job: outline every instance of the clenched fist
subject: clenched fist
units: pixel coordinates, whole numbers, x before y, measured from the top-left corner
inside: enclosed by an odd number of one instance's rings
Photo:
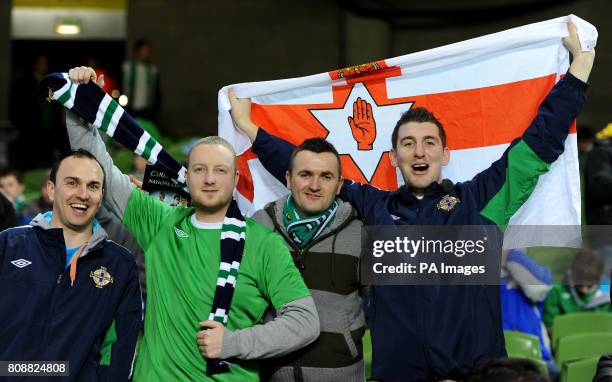
[[[216,359],[220,358],[223,341],[223,336],[225,328],[224,325],[215,321],[209,320],[199,323],[205,329],[198,332],[196,340],[197,340],[198,347],[203,357],[210,359]]]

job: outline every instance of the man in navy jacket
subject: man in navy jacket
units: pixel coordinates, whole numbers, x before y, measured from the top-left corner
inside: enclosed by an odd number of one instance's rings
[[[570,36],[563,40],[573,57],[569,72],[551,91],[540,107],[538,114],[521,138],[514,140],[499,160],[468,182],[454,184],[441,178],[441,169],[450,159],[443,126],[428,110],[419,108],[406,112],[396,125],[392,138],[391,162],[401,170],[405,185],[393,192],[383,191],[371,186],[346,181],[339,196],[357,209],[366,225],[482,225],[498,227],[502,231],[511,217],[528,198],[539,178],[561,154],[571,124],[578,114],[586,98],[584,94],[594,58],[594,51],[582,52],[575,26],[569,23]],[[500,308],[499,287],[478,285],[410,286],[386,285],[373,288],[371,296],[371,327],[373,346],[373,377],[385,381],[406,381],[460,379],[469,374],[473,368],[489,359],[505,355]],[[247,134],[253,143],[253,151],[271,174],[282,182],[293,146],[259,128],[250,120],[250,100],[239,100],[230,92],[233,122]],[[439,202],[460,201],[449,208],[439,208]],[[501,240],[495,244],[501,249]]]
[[[104,171],[93,155],[85,150],[78,150],[68,155],[53,167],[47,189],[53,197],[53,210],[36,216],[29,225],[10,229],[0,232],[0,361],[33,362],[69,361],[69,375],[60,380],[73,381],[126,381],[130,379],[138,334],[142,326],[142,303],[137,269],[133,256],[124,248],[107,239],[106,233],[94,219],[103,199]]]

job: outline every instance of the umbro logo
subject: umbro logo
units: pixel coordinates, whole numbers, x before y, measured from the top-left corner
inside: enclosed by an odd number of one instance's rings
[[[15,266],[19,268],[23,268],[31,264],[32,264],[32,262],[24,259],[18,259],[10,262]]]
[[[174,227],[174,229],[176,236],[183,238],[186,238],[190,236],[185,232],[183,230],[179,229],[176,227]]]

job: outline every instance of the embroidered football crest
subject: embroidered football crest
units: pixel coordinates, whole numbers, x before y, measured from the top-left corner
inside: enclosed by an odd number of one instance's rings
[[[90,272],[90,276],[96,285],[97,288],[102,288],[107,285],[113,283],[114,279],[107,271],[105,267],[101,267],[100,269]]]
[[[187,233],[180,229],[176,227],[174,227],[174,230],[177,237],[186,238],[190,237],[189,236]]]
[[[460,201],[458,198],[452,196],[446,195],[437,203],[437,209],[441,209],[445,211],[449,211],[453,209]]]

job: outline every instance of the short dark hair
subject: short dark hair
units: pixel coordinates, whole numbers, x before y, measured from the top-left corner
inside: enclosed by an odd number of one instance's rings
[[[588,249],[582,249],[573,256],[571,266],[572,278],[575,285],[592,285],[598,283],[603,271],[604,263],[601,255],[596,251]]]
[[[14,176],[18,182],[18,183],[23,184],[24,182],[24,177],[22,173],[17,170],[10,168],[5,168],[1,170],[0,171],[0,178],[2,178],[10,176]]]
[[[136,52],[140,50],[143,46],[152,46],[151,41],[147,39],[140,39],[136,40],[133,46],[133,51]]]
[[[50,171],[49,180],[55,184],[57,179],[57,173],[60,166],[62,162],[66,159],[70,157],[83,158],[91,159],[95,161],[100,167],[102,171],[103,177],[102,184],[102,188],[104,188],[106,177],[105,171],[102,165],[92,153],[84,149],[78,149],[72,151],[66,155],[62,157],[54,163]]]
[[[291,155],[288,167],[288,172],[291,173],[293,168],[295,158],[298,153],[302,151],[310,151],[316,153],[332,153],[336,157],[338,164],[338,175],[341,176],[341,162],[340,157],[337,151],[334,146],[323,138],[318,137],[314,138],[309,138],[303,141],[304,142],[295,148]]]
[[[541,371],[536,363],[528,359],[512,358],[497,358],[486,362],[480,366],[467,378],[466,382],[488,382],[492,381],[499,382],[549,382],[548,377]]]
[[[421,123],[430,122],[435,124],[438,128],[439,133],[440,137],[443,147],[446,147],[446,133],[444,128],[442,124],[435,116],[432,112],[427,109],[423,107],[415,107],[417,108],[412,108],[403,113],[400,118],[397,122],[392,133],[392,145],[393,149],[397,149],[397,142],[400,125],[401,126],[406,123],[411,122],[417,122]]]

